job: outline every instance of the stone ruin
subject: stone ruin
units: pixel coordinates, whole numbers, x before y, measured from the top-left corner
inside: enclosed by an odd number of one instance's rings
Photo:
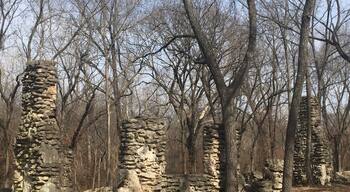
[[[156,191],[161,192],[196,191],[200,192],[207,191],[223,191],[224,157],[223,131],[218,125],[208,124],[204,125],[203,145],[204,157],[203,159],[205,168],[204,174],[190,174],[186,175],[180,174],[165,174],[166,163],[165,159],[166,145],[166,126],[164,121],[158,118],[138,117],[137,118],[124,121],[122,125],[121,137],[120,160],[119,171],[123,173],[118,177],[123,178],[118,181],[117,192],[128,192],[132,191],[139,192],[152,192]],[[86,191],[87,192],[108,192],[113,189],[104,187]],[[139,188],[138,185],[142,186],[140,191],[134,188]]]
[[[73,191],[71,177],[72,152],[61,143],[60,132],[55,118],[56,100],[56,89],[57,77],[55,63],[50,61],[32,61],[27,64],[23,79],[22,102],[23,110],[19,130],[14,148],[16,160],[16,170],[14,176],[14,189],[21,192],[62,191]],[[165,159],[166,147],[166,123],[158,118],[138,117],[124,122],[121,133],[120,163],[119,168],[127,172],[130,178],[136,179],[143,192],[153,191],[170,192],[189,190],[194,191],[223,191],[224,174],[224,134],[220,126],[209,123],[203,126],[204,175],[177,175],[165,174],[166,163]],[[312,98],[311,103],[312,155],[312,164],[313,180],[318,184],[324,185],[330,182],[331,166],[330,152],[325,134],[320,125],[320,110],[316,99]],[[296,137],[293,174],[295,184],[302,184],[306,182],[305,162],[308,110],[306,97],[303,97],[300,107],[298,126]],[[257,182],[253,182],[256,188],[265,189],[265,191],[280,191],[282,187],[283,162],[267,161],[264,174]],[[128,189],[121,187],[117,191],[127,191]],[[127,185],[120,179],[119,186]]]
[[[173,175],[169,174],[164,176],[165,178],[162,188],[164,192],[175,192],[188,190],[201,192],[202,191],[223,191],[224,182],[223,175],[225,171],[224,140],[224,133],[222,127],[219,125],[211,123],[206,123],[208,124],[203,125],[203,151],[204,155],[203,159],[204,167],[204,174],[186,175]]]
[[[165,165],[166,167],[165,156],[166,142],[165,123],[159,119],[153,118],[136,118],[138,119],[133,119],[123,122],[123,128],[121,131],[120,163],[120,169],[132,170],[136,171],[137,174],[144,191],[151,191],[160,190],[161,188],[162,177],[165,172]]]
[[[166,127],[165,122],[157,118],[138,117],[138,118],[128,120],[123,123],[123,127],[121,133],[120,164],[120,169],[123,170],[135,171],[136,172],[141,185],[144,192],[154,191],[169,192],[183,191],[184,189],[188,188],[194,191],[222,191],[222,175],[224,167],[223,166],[223,149],[224,145],[222,141],[223,134],[219,126],[208,125],[204,126],[204,156],[205,174],[199,175],[177,175],[165,174],[165,169],[166,163],[165,159],[166,147]]]
[[[165,169],[166,163],[165,159],[166,145],[166,123],[158,118],[138,117],[124,121],[122,125],[121,137],[120,160],[119,168],[122,173],[117,184],[117,192],[128,192],[132,191],[143,192],[159,191],[160,192],[175,192],[184,191],[199,192],[208,191],[215,192],[224,191],[225,156],[224,155],[224,133],[222,127],[216,124],[210,123],[203,125],[203,152],[204,174],[166,174]],[[283,160],[266,160],[264,175],[256,177],[249,181],[251,185],[245,186],[245,190],[252,191],[280,192],[282,188],[283,166]],[[112,188],[104,187],[86,191],[87,192],[111,192]],[[141,190],[135,190],[135,188],[141,188]],[[134,185],[129,184],[134,182]],[[127,175],[133,175],[128,177]]]
[[[68,192],[73,191],[71,176],[71,167],[73,159],[71,149],[62,145],[59,128],[55,118],[56,102],[56,89],[57,77],[55,63],[51,61],[41,61],[28,61],[22,81],[23,86],[22,91],[22,109],[21,122],[14,147],[16,169],[14,176],[14,190],[20,192],[39,192],[48,191],[53,192],[57,191]],[[169,175],[165,174],[166,161],[165,162],[166,144],[166,127],[165,122],[157,118],[141,117],[124,121],[121,133],[120,164],[119,168],[127,172],[126,178],[131,178],[135,180],[136,177],[144,192],[151,191],[179,191],[185,188],[189,188],[195,191],[222,191],[224,167],[224,158],[223,154],[224,146],[223,132],[218,125],[209,124],[204,126],[204,156],[205,174],[199,175]],[[119,186],[127,186],[128,184],[120,180]],[[129,191],[126,188],[120,187],[117,191]],[[112,189],[103,189],[104,192]]]
[[[264,169],[262,174],[257,173],[259,172],[254,172],[249,175],[245,175],[246,180],[246,184],[244,187],[245,191],[252,192],[280,192],[282,191],[283,171],[283,164],[284,166],[283,160],[277,159],[267,159],[265,163]]]
[[[213,185],[214,189],[219,191],[223,189],[224,184],[225,162],[226,164],[225,155],[225,145],[224,130],[221,125],[213,124],[215,125],[209,123],[203,127],[203,144],[204,150],[203,148],[204,156],[203,160],[204,162],[204,172],[207,176],[209,182]]]
[[[72,152],[61,144],[60,132],[55,118],[56,100],[56,89],[57,77],[55,63],[51,61],[30,61],[27,64],[22,81],[23,86],[22,91],[22,109],[21,122],[19,128],[14,147],[14,151],[16,162],[16,168],[14,176],[14,190],[17,192],[41,192],[45,191],[56,192],[67,192],[72,191],[72,182],[70,178],[70,165],[72,162]]]
[[[317,99],[312,96],[311,101],[311,133],[312,131],[311,140],[311,160],[312,168],[311,166],[313,183],[324,185],[329,184],[331,179],[332,171],[331,155],[328,142],[325,133],[321,125],[321,121],[320,108]],[[294,184],[299,185],[306,183],[306,170],[305,165],[306,161],[305,157],[307,148],[308,114],[308,106],[307,97],[302,97],[302,100],[300,104],[299,116],[297,129],[296,134],[294,160],[293,180]]]

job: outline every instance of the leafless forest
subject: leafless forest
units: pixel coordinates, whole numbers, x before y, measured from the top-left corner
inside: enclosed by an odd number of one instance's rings
[[[30,62],[51,61],[57,71],[57,77],[54,118],[59,128],[60,142],[72,151],[71,178],[75,192],[109,186],[115,191],[122,160],[122,134],[126,121],[140,117],[158,118],[165,122],[164,130],[166,134],[165,174],[180,175],[206,175],[206,168],[203,131],[206,124],[219,125],[223,136],[224,148],[220,162],[225,166],[221,191],[234,192],[241,190],[249,191],[260,172],[266,180],[266,160],[284,160],[280,191],[289,192],[296,190],[295,171],[296,154],[298,143],[298,127],[302,127],[300,117],[302,109],[306,108],[305,134],[303,160],[305,157],[303,186],[323,186],[312,176],[316,165],[312,158],[318,145],[314,145],[314,126],[324,134],[322,146],[328,147],[332,171],[326,175],[331,177],[326,185],[341,186],[339,190],[350,191],[350,124],[350,3],[345,0],[100,0],[0,0],[0,188],[11,188],[14,184],[15,171],[19,166],[16,145],[20,127],[26,128],[24,117],[24,81],[26,69]],[[320,120],[313,124],[311,110],[314,104]],[[28,191],[42,191],[37,188]]]

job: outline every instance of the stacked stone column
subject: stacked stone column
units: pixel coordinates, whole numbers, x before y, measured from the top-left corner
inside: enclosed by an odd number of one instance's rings
[[[321,121],[320,108],[318,104],[317,100],[314,96],[311,101],[311,117],[311,123],[310,127],[312,135],[311,144],[311,156],[313,180],[316,184],[324,185],[329,183],[332,168],[331,163],[331,159],[329,145],[326,138],[325,131],[321,125]],[[308,116],[308,106],[307,97],[303,97],[300,106],[298,125],[296,135],[295,147],[294,160],[294,169],[293,171],[294,183],[298,185],[306,183],[306,171],[305,166],[306,160],[305,158],[307,146]]]
[[[224,145],[225,145],[224,141],[224,131],[220,125],[214,124],[208,124],[203,127],[203,137],[204,159],[203,157],[204,163],[204,172],[209,182],[212,186],[211,191],[223,191],[223,174],[225,173],[225,169],[224,164],[225,166]]]
[[[282,191],[283,172],[284,161],[279,159],[268,159],[266,162],[266,169],[268,169],[271,174],[272,180],[272,191],[274,192],[278,192]]]
[[[163,179],[163,175],[165,172],[165,168],[166,164],[165,159],[166,137],[165,130],[165,124],[162,120],[155,118],[138,117],[138,118],[128,120],[123,123],[121,134],[120,161],[120,168],[122,169],[135,170],[139,178],[141,184],[144,191],[152,191],[161,190],[161,186]]]
[[[61,159],[61,171],[60,175],[61,189],[62,192],[69,192],[73,191],[73,183],[72,178],[73,172],[72,167],[74,159],[73,158],[73,151],[67,146],[62,146],[61,151],[60,149]]]
[[[63,168],[61,165],[63,157],[66,157],[67,153],[62,151],[62,147],[60,143],[60,138],[59,129],[55,118],[56,100],[56,87],[57,79],[55,63],[50,61],[30,61],[27,65],[22,82],[23,86],[22,91],[22,109],[21,122],[16,139],[14,149],[17,168],[15,172],[14,185],[15,191],[22,192],[37,192],[46,191],[50,192],[63,191],[70,191],[71,183],[69,176],[62,176]],[[61,180],[64,179],[66,188],[61,190]]]

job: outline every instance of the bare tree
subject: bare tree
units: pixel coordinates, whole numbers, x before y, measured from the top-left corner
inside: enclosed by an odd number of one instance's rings
[[[14,115],[17,102],[16,103],[17,98],[18,90],[20,86],[20,80],[21,74],[17,75],[15,79],[15,82],[11,88],[12,89],[5,89],[4,86],[5,85],[3,81],[2,80],[2,72],[0,69],[0,95],[5,104],[5,114],[6,114],[4,118],[0,117],[0,127],[3,133],[3,142],[2,140],[1,144],[3,147],[4,156],[5,160],[4,167],[4,171],[2,176],[4,179],[4,184],[3,182],[4,187],[9,187],[9,183],[10,175],[9,169],[11,164],[10,159],[12,157],[11,150],[11,145],[13,137],[13,133],[10,133],[10,129],[13,125],[13,117]],[[8,83],[6,87],[9,87],[10,83],[6,82]]]
[[[94,68],[105,78],[105,86],[103,92],[105,95],[105,104],[107,112],[107,152],[106,156],[108,169],[106,171],[107,183],[111,184],[116,175],[118,161],[119,135],[122,121],[125,117],[123,111],[128,109],[123,103],[123,98],[132,94],[131,87],[142,68],[142,58],[140,52],[136,49],[137,54],[133,53],[133,49],[128,46],[134,42],[127,40],[129,33],[136,29],[135,24],[143,19],[142,15],[136,15],[138,7],[140,6],[141,1],[137,0],[130,3],[126,1],[111,1],[107,0],[96,3],[90,3],[94,6],[99,7],[98,15],[88,10],[81,12],[83,18],[88,21],[85,29],[84,34],[91,42],[94,47],[102,56],[100,62],[94,63],[90,66]],[[112,119],[116,122],[115,129],[112,129]],[[114,118],[112,118],[112,110],[114,110]],[[100,66],[104,66],[104,69],[101,70]]]
[[[18,9],[21,2],[21,0],[9,0],[7,1],[0,1],[0,13],[1,11],[0,18],[0,51],[4,49],[5,47],[5,40],[9,34],[8,33],[10,27],[13,22],[14,18],[16,17],[18,13]]]
[[[284,191],[291,191],[294,138],[301,94],[306,94],[309,99],[315,94],[321,107],[322,125],[328,133],[328,139],[333,150],[333,164],[336,172],[348,168],[350,123],[349,34],[350,9],[345,1],[337,0],[316,1],[312,0],[301,1],[293,0],[274,1],[268,0],[227,1],[223,0],[185,0],[181,1],[105,0],[100,1],[84,0],[55,1],[33,0],[0,0],[0,157],[1,187],[11,186],[12,162],[12,144],[20,118],[20,80],[25,63],[30,60],[53,60],[57,63],[58,79],[58,94],[56,116],[61,131],[62,141],[74,150],[74,178],[77,191],[109,185],[113,185],[118,171],[119,134],[123,120],[137,116],[151,115],[167,119],[169,123],[168,140],[171,145],[168,149],[168,157],[167,172],[201,173],[203,169],[199,159],[202,153],[200,147],[203,122],[212,121],[217,124],[223,124],[226,142],[226,191],[237,191],[239,172],[244,173],[263,169],[265,160],[285,157]],[[312,184],[311,129],[309,129],[305,168],[308,180]]]
[[[0,128],[3,136],[0,143],[2,147],[2,151],[4,155],[5,162],[3,165],[3,173],[0,177],[2,178],[3,182],[0,183],[0,186],[5,188],[10,186],[10,180],[11,176],[10,167],[11,163],[10,160],[12,157],[11,146],[13,135],[10,131],[13,126],[14,115],[16,106],[17,94],[18,90],[20,86],[20,74],[15,77],[15,83],[5,82],[5,72],[0,67],[0,95],[1,101],[3,101],[5,105],[4,107],[5,111],[5,117],[0,117]],[[10,27],[13,23],[13,21],[18,14],[19,4],[22,2],[19,0],[11,0],[7,1],[0,1],[0,54],[5,48],[5,40],[9,37]]]
[[[232,82],[227,86],[225,83],[224,77],[219,67],[218,59],[210,41],[202,29],[196,15],[196,11],[193,7],[192,1],[188,0],[183,1],[185,7],[186,13],[190,22],[193,31],[206,61],[205,62],[208,66],[215,82],[221,100],[222,118],[225,131],[226,149],[226,172],[225,191],[238,191],[237,171],[236,168],[238,162],[237,159],[236,134],[236,127],[234,118],[235,114],[234,105],[234,101],[239,91],[245,76],[247,73],[250,65],[253,60],[256,43],[256,33],[257,29],[256,20],[256,9],[254,0],[248,0],[249,20],[249,41],[247,51],[243,62]]]

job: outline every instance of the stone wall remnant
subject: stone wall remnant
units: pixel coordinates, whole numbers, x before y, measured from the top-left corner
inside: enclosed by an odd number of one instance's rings
[[[257,192],[255,191],[264,192],[281,192],[282,190],[283,171],[283,167],[284,161],[280,159],[267,159],[265,163],[263,174],[256,172],[255,171],[246,176],[246,183],[244,189],[248,192]]]
[[[134,170],[137,174],[143,189],[145,192],[152,191],[161,190],[161,185],[165,171],[166,162],[165,161],[166,136],[165,131],[166,131],[165,122],[157,118],[136,117],[137,118],[124,121],[122,125],[121,136],[120,159],[120,169],[130,170]]]
[[[28,62],[24,74],[22,81],[23,86],[22,91],[22,110],[21,121],[15,143],[14,150],[16,161],[16,169],[14,179],[14,188],[16,192],[41,192],[45,191],[52,192],[71,191],[72,185],[71,181],[68,175],[69,171],[68,167],[64,168],[62,165],[68,166],[72,159],[71,152],[66,151],[61,144],[59,129],[55,118],[56,102],[56,89],[57,77],[55,63],[51,61],[44,61],[32,61]]]
[[[101,187],[99,188],[98,188],[86,190],[83,192],[113,192],[113,191],[112,187]]]
[[[225,161],[225,152],[224,145],[225,147],[224,131],[221,125],[217,124],[210,123],[203,126],[203,147],[204,159],[203,157],[204,165],[204,172],[210,184],[213,185],[213,191],[222,191],[224,186]]]
[[[311,127],[310,127],[312,135],[311,138],[311,161],[312,167],[313,181],[317,184],[325,185],[330,183],[331,173],[332,172],[331,155],[328,142],[325,133],[325,131],[321,125],[321,121],[320,108],[316,97],[312,97],[310,103],[311,101],[311,117]],[[293,172],[294,184],[301,185],[306,183],[306,173],[305,166],[306,160],[305,158],[307,146],[308,116],[308,106],[307,97],[302,97],[302,100],[300,104],[298,123],[296,134],[295,146],[294,161],[294,167]]]
[[[165,173],[166,162],[165,161],[166,135],[166,129],[165,122],[158,118],[139,117],[123,121],[121,133],[120,162],[119,171],[132,173],[132,183],[140,183],[143,192],[177,192],[181,191],[196,192],[205,192],[203,191],[218,192],[223,191],[224,158],[224,134],[221,126],[210,122],[203,125],[203,144],[204,160],[205,169],[204,174],[189,175],[177,174],[179,175]],[[133,191],[130,186],[125,185],[125,181],[126,177],[121,175],[126,175],[121,173],[119,177],[117,191]],[[111,187],[108,187],[85,191],[87,192],[110,191]],[[134,184],[132,186],[139,186]]]
[[[203,152],[204,174],[188,174],[186,175],[182,174],[172,175],[170,174],[164,175],[164,179],[162,187],[162,192],[176,192],[180,191],[197,192],[207,191],[216,192],[223,191],[223,185],[224,163],[225,165],[224,157],[224,137],[223,130],[221,126],[212,122],[208,122],[203,125]]]
[[[343,171],[341,172],[336,172],[334,178],[334,182],[339,184],[350,185],[350,171]]]
[[[194,192],[198,192],[211,191],[215,192],[218,191],[216,187],[211,183],[209,182],[210,180],[209,175],[197,174],[191,174],[187,175],[179,174],[178,175],[174,174],[173,175],[169,174],[165,176],[163,190],[161,191],[166,192],[177,192],[181,191]]]

